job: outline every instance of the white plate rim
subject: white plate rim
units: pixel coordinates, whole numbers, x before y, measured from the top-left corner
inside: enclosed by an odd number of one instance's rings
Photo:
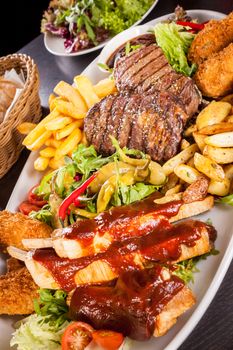
[[[213,299],[216,294],[233,258],[233,230],[227,233],[232,235],[224,254],[220,264],[210,284],[207,292],[205,293],[195,311],[191,314],[189,318],[184,325],[171,341],[163,350],[176,350],[184,341],[195,327],[208,308]],[[36,157],[36,153],[31,153],[20,175],[12,193],[9,199],[6,209],[10,210],[14,206],[15,198],[15,194],[18,186],[23,180],[24,173],[30,170],[30,167]],[[223,16],[224,14],[215,11],[201,10],[190,10],[195,12],[196,14],[201,13],[205,14],[209,12]],[[90,63],[82,73],[84,76],[92,65],[98,61],[99,55]],[[153,22],[153,20],[145,24]]]
[[[94,47],[93,47],[76,52],[70,53],[66,52],[64,48],[64,52],[58,52],[51,48],[50,43],[51,40],[58,40],[63,43],[63,39],[55,36],[50,33],[46,32],[44,34],[44,44],[47,50],[52,54],[57,56],[68,57],[84,55],[100,49],[104,47],[112,38],[105,41]],[[130,28],[136,26],[144,20],[150,13],[155,7],[158,4],[159,0],[155,0],[153,4],[151,6],[140,19],[133,24]]]

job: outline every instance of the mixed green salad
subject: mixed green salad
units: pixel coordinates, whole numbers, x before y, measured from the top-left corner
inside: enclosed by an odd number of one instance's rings
[[[64,45],[67,52],[76,52],[83,49],[93,47],[128,28],[140,19],[152,5],[155,0],[68,0],[52,0],[49,5],[48,9],[44,12],[41,27],[42,32],[48,32],[64,38]]]

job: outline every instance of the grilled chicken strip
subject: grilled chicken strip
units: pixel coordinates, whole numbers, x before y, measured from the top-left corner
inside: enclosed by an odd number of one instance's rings
[[[154,199],[158,197],[157,192],[144,200],[132,203],[133,204],[113,208],[100,214],[93,219],[80,220],[71,226],[63,229],[58,229],[53,232],[52,240],[47,243],[51,243],[58,256],[63,257],[67,257],[71,259],[78,258],[106,251],[112,242],[125,240],[131,237],[144,235],[157,228],[164,217],[168,218],[177,215],[182,203],[181,201],[175,201],[161,205],[154,203]],[[36,240],[26,240],[22,240],[25,248],[40,248],[40,241]],[[43,240],[41,248],[44,248]]]
[[[122,332],[124,335],[137,340],[147,340],[153,335],[157,337],[166,333],[176,321],[177,318],[195,303],[194,297],[190,289],[184,285],[184,282],[175,276],[171,275],[170,271],[158,265],[152,268],[141,271],[131,271],[122,274],[119,279],[110,285],[93,286],[87,285],[77,287],[71,298],[70,311],[72,319],[87,322],[96,329],[110,329],[118,332]]]
[[[5,210],[0,212],[0,245],[3,249],[8,246],[12,245],[18,248],[24,248],[22,243],[22,239],[27,238],[49,238],[52,232],[52,228],[47,225],[46,224],[34,219],[32,219],[20,213],[11,213]]]
[[[38,286],[33,280],[30,273],[26,267],[19,261],[12,258],[7,261],[7,266],[8,270],[5,275],[0,276],[0,314],[17,315],[22,315],[31,314],[34,310],[33,299],[38,298]]]
[[[93,255],[77,259],[60,258],[56,254],[54,250],[50,248],[44,249],[38,249],[27,254],[12,247],[8,247],[9,254],[20,259],[23,259],[35,282],[42,288],[50,288],[54,289],[59,288],[69,291],[73,290],[77,285],[89,283],[100,283],[111,280],[119,276],[123,272],[131,270],[142,270],[149,264],[157,262],[175,262],[184,260],[209,252],[216,237],[216,230],[211,226],[196,220],[190,220],[174,225],[170,224],[168,219],[164,217],[155,231],[143,236],[133,237],[126,240],[113,242],[106,252]]]

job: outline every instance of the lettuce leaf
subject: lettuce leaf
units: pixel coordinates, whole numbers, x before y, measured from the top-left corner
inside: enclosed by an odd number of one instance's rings
[[[42,350],[46,349],[53,350],[58,350],[62,348],[60,344],[62,335],[65,329],[69,325],[69,321],[65,321],[59,328],[54,328],[48,321],[50,317],[34,314],[21,321],[20,327],[13,333],[13,337],[10,342],[10,346],[12,347],[17,344],[17,350]]]
[[[186,55],[191,44],[195,36],[195,35],[189,32],[185,31],[183,26],[178,25],[173,22],[169,23],[159,23],[155,25],[154,30],[155,35],[157,44],[160,46],[169,62],[176,72],[182,73],[187,76],[191,76],[195,72],[196,68],[196,64],[189,66]]]
[[[228,195],[224,197],[222,197],[216,200],[216,202],[221,203],[227,204],[233,206],[233,194],[229,194],[231,195]]]

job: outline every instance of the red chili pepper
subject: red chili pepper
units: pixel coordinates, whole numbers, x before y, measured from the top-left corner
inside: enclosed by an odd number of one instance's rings
[[[77,206],[78,202],[79,203],[76,199],[82,194],[84,193],[86,189],[89,185],[94,179],[97,175],[97,173],[95,173],[87,179],[82,185],[75,190],[66,198],[63,201],[59,207],[58,217],[59,216],[63,221],[65,219],[67,210],[71,204],[75,202]]]
[[[180,21],[175,22],[179,25],[186,26],[187,26],[197,31],[199,31],[203,29],[206,23],[207,22],[203,23],[196,23],[192,22]]]

